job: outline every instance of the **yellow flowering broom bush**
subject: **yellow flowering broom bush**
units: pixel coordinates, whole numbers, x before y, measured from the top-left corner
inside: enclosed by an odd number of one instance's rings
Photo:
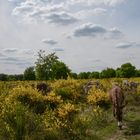
[[[101,107],[108,108],[109,103],[110,105],[108,94],[105,92],[99,89],[100,90],[95,90],[93,87],[89,92],[88,96],[87,97],[88,104],[89,103],[93,105],[97,105]]]
[[[62,101],[60,96],[56,96],[56,94],[52,92],[48,96],[44,96],[36,90],[32,89],[33,88],[18,87],[16,88],[15,88],[10,92],[12,92],[10,96],[11,96],[11,99],[9,100],[16,100],[23,104],[24,105],[29,107],[34,112],[37,114],[42,114],[47,109],[45,108],[51,109],[55,109],[59,104],[63,102],[64,101]]]
[[[83,81],[82,80],[78,80],[71,79],[67,80],[58,80],[54,82],[51,86],[53,90],[56,94],[61,96],[63,100],[67,100],[78,101],[80,98],[82,91],[82,85]]]

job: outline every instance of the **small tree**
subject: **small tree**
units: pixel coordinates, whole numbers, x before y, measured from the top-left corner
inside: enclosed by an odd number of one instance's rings
[[[52,78],[55,79],[67,79],[67,78],[70,73],[70,69],[62,62],[59,62],[59,61],[55,63],[52,67]]]
[[[102,70],[102,72],[100,74],[100,78],[111,78],[116,77],[116,73],[114,69],[112,68],[108,68],[104,70]]]
[[[138,77],[140,77],[140,70],[136,70],[135,76]]]
[[[91,72],[91,75],[90,73],[89,78],[94,78],[98,79],[99,78],[99,74],[101,73],[97,72]]]
[[[8,81],[16,81],[16,79],[15,75],[8,75]]]
[[[90,74],[90,72],[80,72],[78,75],[78,79],[88,79]]]
[[[22,81],[23,79],[23,74],[16,74],[15,77],[16,81]]]
[[[117,69],[116,73],[117,77],[121,77],[126,78],[134,77],[136,74],[136,70],[135,66],[134,66],[130,63],[124,63],[126,64],[122,64],[120,68]]]
[[[36,72],[36,76],[38,80],[43,80],[58,79],[67,79],[69,72],[70,74],[70,69],[62,62],[59,61],[57,55],[56,57],[55,53],[52,53],[47,55],[46,56],[45,51],[40,50],[38,53],[38,57],[39,57],[36,62],[35,65],[36,63],[36,68],[35,66]]]
[[[45,51],[40,50],[38,53],[38,58],[36,62],[35,61],[36,67],[35,66],[36,72],[36,78],[39,80],[47,80],[52,79],[52,67],[57,61],[58,63],[58,57],[54,54],[56,53],[52,53],[47,55],[46,56]]]
[[[78,79],[78,77],[77,73],[73,73],[73,72],[70,74],[72,78],[77,79]]]
[[[0,81],[7,81],[8,79],[8,75],[4,74],[0,74]]]
[[[34,67],[28,67],[24,72],[24,80],[35,80],[35,72]]]

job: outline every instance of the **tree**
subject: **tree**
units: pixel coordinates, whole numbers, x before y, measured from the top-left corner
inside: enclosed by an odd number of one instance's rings
[[[16,81],[22,81],[23,79],[23,74],[16,74],[15,77]]]
[[[121,67],[116,70],[116,73],[117,77],[127,78],[134,77],[136,74],[136,70],[135,66],[134,66],[130,63],[124,63],[126,64],[122,64]]]
[[[99,78],[99,74],[101,73],[98,72],[91,72],[89,76],[89,78],[94,78],[98,79]]]
[[[8,76],[7,75],[2,73],[1,75],[0,73],[0,81],[7,81],[8,80]]]
[[[46,56],[45,51],[40,50],[38,53],[38,57],[39,57],[35,63],[36,65],[35,70],[36,68],[36,76],[38,80],[46,80],[55,79],[59,79],[64,78],[62,79],[67,79],[69,72],[70,74],[70,69],[62,62],[59,61],[57,55],[56,57],[55,53],[52,53],[47,55]]]
[[[53,63],[52,70],[52,78],[55,79],[67,79],[67,78],[70,73],[70,69],[62,62],[59,61],[57,62],[54,64]]]
[[[15,75],[8,75],[8,81],[16,81],[16,79]]]
[[[36,62],[35,61],[36,66],[35,67],[36,71],[35,69],[36,73],[36,78],[39,80],[47,80],[52,79],[52,67],[57,61],[58,63],[58,57],[54,54],[56,53],[52,53],[47,55],[46,56],[45,51],[40,50],[38,53],[38,58]]]
[[[24,78],[22,79],[27,80],[35,80],[35,72],[34,67],[27,67],[29,68],[25,69],[24,74]]]
[[[138,77],[140,77],[140,70],[136,70],[135,76]]]
[[[14,74],[12,75],[7,75],[8,82],[9,81],[22,81],[23,79],[23,74]]]
[[[78,75],[78,79],[88,79],[90,74],[90,72],[80,72]]]
[[[100,78],[111,78],[116,77],[116,73],[114,69],[112,68],[108,68],[104,70],[102,70],[102,72],[100,74]]]
[[[77,73],[73,73],[73,72],[70,74],[72,78],[77,79],[78,79],[78,77]]]

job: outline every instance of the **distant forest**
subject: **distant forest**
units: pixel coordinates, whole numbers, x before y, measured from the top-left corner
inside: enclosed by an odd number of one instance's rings
[[[63,79],[67,79],[68,77],[68,76],[75,79],[89,79],[96,78],[94,79],[111,78],[127,78],[136,77],[140,77],[140,70],[138,69],[130,63],[129,62],[121,65],[121,66],[116,69],[111,68],[107,68],[101,71],[102,72],[95,71],[91,72],[87,72],[73,73],[65,63],[59,60],[58,55],[57,57],[55,53],[52,53],[47,55],[46,56],[45,51],[41,50],[38,53],[38,57],[35,63],[35,66],[33,66],[26,68],[23,74],[18,74],[10,75],[1,73],[0,76],[0,81],[15,81],[34,80],[46,80]]]

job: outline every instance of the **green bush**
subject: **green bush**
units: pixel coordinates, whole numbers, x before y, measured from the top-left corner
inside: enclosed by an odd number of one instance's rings
[[[69,88],[59,88],[55,90],[56,94],[61,96],[63,100],[71,100],[73,98],[72,95],[71,90],[70,92]]]

